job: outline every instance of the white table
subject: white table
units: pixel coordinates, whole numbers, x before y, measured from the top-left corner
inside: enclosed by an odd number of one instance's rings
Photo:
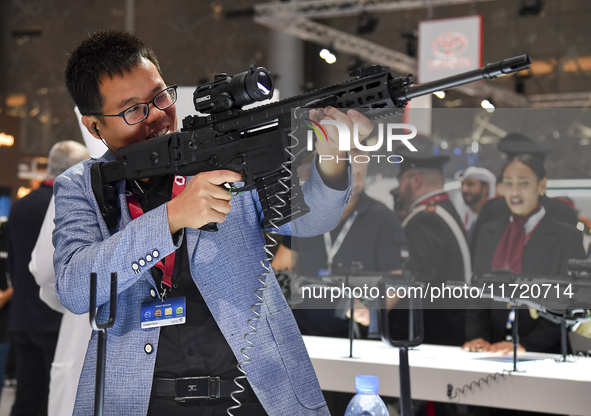
[[[412,398],[416,399],[533,411],[574,415],[591,415],[591,358],[578,358],[575,362],[559,363],[553,361],[561,355],[530,353],[523,354],[524,361],[518,363],[518,370],[523,371],[506,376],[458,394],[457,398],[450,400],[447,395],[448,384],[453,385],[454,390],[488,375],[513,369],[512,357],[491,354],[463,352],[460,348],[429,345],[422,345],[409,352]],[[349,358],[349,340],[343,339],[305,336],[304,339],[322,389],[332,391],[355,392],[354,381],[356,375],[366,374],[378,376],[380,380],[380,395],[399,397],[399,353],[397,349],[390,348],[380,341],[356,340],[353,345],[353,359]]]

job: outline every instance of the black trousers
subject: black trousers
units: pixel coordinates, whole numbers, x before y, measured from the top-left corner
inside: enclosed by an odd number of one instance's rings
[[[52,365],[58,338],[58,333],[28,332],[20,331],[14,333],[14,346],[16,361],[16,375],[17,383],[16,396],[10,416],[47,416],[47,410],[51,363]]]

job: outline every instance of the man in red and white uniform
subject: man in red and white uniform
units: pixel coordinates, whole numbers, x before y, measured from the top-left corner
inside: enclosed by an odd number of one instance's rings
[[[399,194],[396,199],[397,211],[409,212],[402,224],[407,240],[409,255],[409,267],[415,277],[426,285],[438,286],[449,281],[468,281],[471,274],[470,255],[463,224],[448,195],[444,190],[445,177],[442,170],[449,157],[417,152],[398,151],[404,159],[400,165],[399,182]],[[448,302],[437,301],[432,303],[427,299],[424,303],[424,342],[429,344],[452,345],[462,345],[464,338],[464,310],[456,309]],[[399,324],[405,320],[395,319]]]

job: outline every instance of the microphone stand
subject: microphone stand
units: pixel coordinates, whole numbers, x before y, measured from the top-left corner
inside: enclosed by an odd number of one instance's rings
[[[98,331],[98,346],[97,353],[96,376],[94,411],[95,416],[103,416],[105,381],[105,374],[107,335],[107,329],[113,326],[116,318],[117,296],[117,273],[111,273],[110,303],[109,316],[108,321],[104,323],[97,323],[96,317],[97,273],[91,273],[90,292],[90,300],[89,313],[90,323],[93,330]]]

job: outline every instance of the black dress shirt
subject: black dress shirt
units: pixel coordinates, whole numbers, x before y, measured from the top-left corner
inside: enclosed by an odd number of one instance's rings
[[[186,302],[186,324],[166,326],[161,328],[154,373],[154,377],[163,378],[173,378],[206,376],[219,377],[223,380],[230,380],[243,374],[237,369],[238,362],[192,278],[190,271],[186,241],[184,238],[181,245],[176,251],[175,264],[172,277],[172,287],[167,294],[168,298],[185,296]],[[172,399],[152,397],[148,414],[162,414],[174,410],[175,415],[193,415],[197,413],[205,415],[226,415],[226,409],[236,403],[229,401],[195,401],[183,403],[176,402]],[[170,200],[172,191],[172,176],[159,178],[152,178],[149,184],[134,182],[130,188],[145,212]],[[259,402],[251,402],[255,397],[247,382],[241,380],[249,392],[250,402],[247,404],[243,394],[235,396],[244,403],[241,409],[234,414],[267,415]],[[151,270],[157,286],[161,288],[162,271],[154,266]]]

